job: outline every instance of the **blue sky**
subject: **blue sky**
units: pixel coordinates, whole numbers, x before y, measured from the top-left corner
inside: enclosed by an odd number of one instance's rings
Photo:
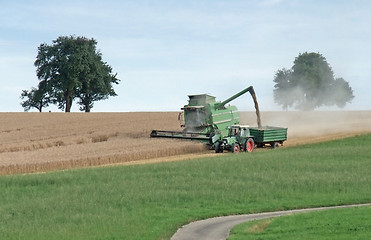
[[[354,91],[355,98],[352,103],[346,106],[345,110],[370,110],[371,102],[371,68],[370,63],[371,43],[371,1],[365,0],[344,1],[318,0],[204,0],[172,1],[168,0],[98,1],[85,0],[41,1],[10,1],[0,0],[0,112],[22,112],[20,96],[22,89],[28,89],[39,84],[33,63],[37,54],[37,47],[42,43],[51,44],[58,36],[67,35],[83,36],[96,39],[104,60],[117,72],[121,83],[114,87],[118,96],[96,103],[92,111],[99,112],[110,111],[117,112],[140,111],[177,111],[187,102],[188,94],[207,93],[216,96],[218,100],[223,100],[244,88],[253,85],[256,91],[261,110],[281,110],[273,101],[274,73],[279,69],[292,67],[295,57],[304,52],[319,52],[325,57],[335,73],[335,77],[342,77],[349,82]],[[232,102],[241,110],[253,110],[253,104],[250,97],[246,95]],[[78,106],[74,104],[71,111],[78,111]],[[45,110],[60,111],[53,106]]]

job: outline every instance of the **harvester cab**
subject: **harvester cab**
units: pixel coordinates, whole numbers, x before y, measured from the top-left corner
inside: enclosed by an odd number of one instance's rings
[[[184,120],[185,122],[183,126],[185,132],[192,131],[196,131],[207,132],[207,128],[212,126],[212,122],[210,122],[210,103],[215,102],[215,97],[205,94],[199,95],[188,95],[189,99],[188,104],[184,106],[181,110],[183,110],[184,114]]]

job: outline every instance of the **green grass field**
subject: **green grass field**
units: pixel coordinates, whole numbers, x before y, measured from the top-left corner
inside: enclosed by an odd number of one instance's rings
[[[354,138],[297,147],[258,151],[248,154],[243,153],[238,155],[226,154],[212,158],[177,162],[130,166],[120,166],[64,171],[41,174],[4,176],[0,176],[0,239],[157,239],[169,239],[178,227],[190,221],[209,217],[232,214],[280,210],[309,207],[371,202],[371,134]]]
[[[355,207],[357,208],[345,209],[335,209],[316,212],[304,213],[250,222],[245,223],[238,226],[233,229],[228,240],[247,240],[251,239],[270,240],[294,240],[298,239],[315,240],[324,240],[328,239],[345,240],[363,240],[371,238],[371,207]]]

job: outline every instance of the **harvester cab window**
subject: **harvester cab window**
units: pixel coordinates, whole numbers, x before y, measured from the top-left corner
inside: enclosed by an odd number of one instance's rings
[[[189,108],[187,112],[187,122],[189,126],[194,127],[198,127],[205,126],[206,124],[206,114],[204,108]]]

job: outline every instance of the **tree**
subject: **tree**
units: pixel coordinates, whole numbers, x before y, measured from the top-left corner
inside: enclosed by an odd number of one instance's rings
[[[339,107],[343,107],[354,98],[353,91],[348,82],[341,78],[334,79],[334,73],[324,57],[318,53],[308,53],[306,52],[296,57],[293,66],[290,70],[284,69],[277,71],[273,81],[276,83],[274,87],[274,99],[277,104],[282,105],[283,109],[293,106],[297,109],[302,110],[313,110],[318,107],[323,106],[337,105]]]
[[[332,86],[332,104],[336,104],[337,106],[341,108],[345,107],[346,103],[353,99],[354,98],[353,93],[350,86],[348,82],[347,82],[342,78],[336,78]],[[344,101],[347,100],[349,101]]]
[[[115,96],[117,95],[112,87],[112,83],[118,84],[117,74],[112,75],[112,69],[107,63],[102,61],[101,53],[96,51],[95,44],[91,43],[85,47],[91,48],[84,52],[88,53],[84,58],[86,62],[86,68],[80,72],[80,76],[79,77],[81,85],[76,91],[76,95],[79,100],[78,104],[81,106],[80,109],[81,111],[90,112],[90,110],[93,106],[94,102],[97,101],[106,99],[110,96]]]
[[[51,103],[51,100],[47,93],[45,81],[44,83],[43,81],[39,83],[39,87],[37,88],[32,87],[30,91],[26,90],[22,90],[21,99],[23,99],[27,98],[26,100],[21,103],[21,105],[24,109],[24,111],[28,111],[32,108],[35,108],[39,110],[39,112],[42,112],[42,109],[49,106],[49,103]]]
[[[111,71],[111,67],[107,65],[102,65],[97,71],[98,76],[102,76],[100,77],[85,78],[82,82],[81,88],[77,89],[77,96],[79,100],[78,104],[81,105],[80,109],[81,111],[90,112],[90,110],[93,106],[93,102],[106,99],[110,96],[117,96],[117,95],[112,87],[112,83],[118,84],[118,79],[117,81],[116,75],[109,75],[106,73]]]
[[[282,89],[290,89],[292,70],[283,68],[282,70],[278,70],[276,73],[274,80],[275,84],[274,95],[274,101],[279,104],[282,105],[284,110],[285,110],[289,109],[287,108],[293,105],[293,99],[283,91],[279,90]]]
[[[54,40],[52,45],[45,44],[41,44],[38,49],[38,54],[34,64],[37,68],[37,77],[46,83],[51,100],[58,104],[58,107],[65,110],[66,112],[70,112],[73,101],[77,96],[81,99],[80,103],[84,105],[83,110],[88,111],[92,108],[94,101],[106,99],[110,96],[116,96],[112,87],[112,83],[118,84],[119,80],[116,78],[116,74],[112,74],[112,68],[102,61],[101,54],[96,49],[96,39],[88,39],[84,37],[65,36],[61,36]],[[89,100],[85,99],[89,96]],[[106,71],[101,70],[106,68]]]

